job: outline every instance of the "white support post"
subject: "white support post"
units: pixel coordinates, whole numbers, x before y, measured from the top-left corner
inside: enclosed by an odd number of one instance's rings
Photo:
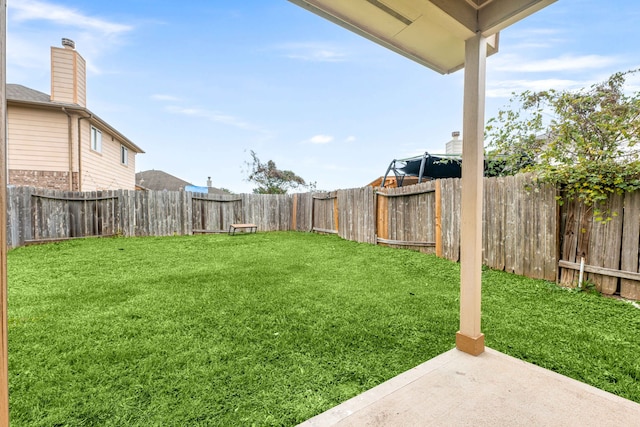
[[[7,114],[6,105],[6,20],[7,0],[0,0],[0,172],[0,220],[0,426],[9,426],[8,360],[8,335],[7,288],[7,229],[6,224],[7,216],[7,208],[6,191],[8,178],[7,173],[7,133],[6,118]]]
[[[484,151],[483,147],[484,135],[485,83],[486,55],[486,40],[482,35],[478,34],[465,42],[465,50],[463,125],[462,180],[461,203],[461,232],[460,263],[461,272],[460,301],[460,329],[456,335],[456,347],[460,350],[473,355],[478,355],[484,352],[484,336],[481,332],[481,278],[482,256],[482,222]]]
[[[8,181],[7,172],[7,132],[6,119],[7,115],[6,100],[6,22],[7,0],[0,0],[0,169],[3,173],[0,173],[0,427],[9,426],[9,401],[8,378],[8,323],[7,300],[7,194],[6,190]]]

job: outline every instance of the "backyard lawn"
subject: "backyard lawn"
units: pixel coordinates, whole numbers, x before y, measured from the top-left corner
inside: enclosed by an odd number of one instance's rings
[[[458,321],[459,265],[416,252],[355,243],[332,236],[291,232],[275,232],[236,236],[219,235],[148,238],[89,239],[15,249],[8,253],[9,293],[9,350],[10,414],[13,426],[99,426],[294,425],[454,347]],[[568,291],[553,284],[490,270],[483,272],[483,328],[488,346],[640,403],[640,310],[629,303],[584,292]]]

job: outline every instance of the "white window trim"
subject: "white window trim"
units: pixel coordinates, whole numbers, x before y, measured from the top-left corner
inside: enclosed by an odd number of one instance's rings
[[[127,166],[128,166],[128,148],[123,145],[121,145],[120,156],[120,161],[122,165]]]
[[[91,149],[96,152],[101,153],[102,151],[102,133],[100,130],[93,126],[91,126]]]

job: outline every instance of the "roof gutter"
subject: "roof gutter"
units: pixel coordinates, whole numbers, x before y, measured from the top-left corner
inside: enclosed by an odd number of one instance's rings
[[[89,119],[89,124],[93,118],[93,114],[90,112],[88,116],[80,116],[77,121],[78,127],[78,136],[77,140],[78,146],[78,191],[82,191],[82,138],[82,134],[81,121],[84,119]]]
[[[73,192],[73,155],[72,142],[73,144],[72,137],[72,118],[71,114],[67,111],[66,107],[61,107],[62,111],[67,115],[68,121],[68,151],[69,173],[69,190]]]

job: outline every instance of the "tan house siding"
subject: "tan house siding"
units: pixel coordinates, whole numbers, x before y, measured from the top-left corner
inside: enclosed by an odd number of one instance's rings
[[[88,191],[119,189],[135,189],[135,161],[136,151],[128,146],[127,165],[121,163],[121,147],[127,144],[106,128],[88,118],[75,113],[70,113],[71,118],[61,109],[48,109],[30,108],[11,104],[8,109],[8,134],[10,143],[8,153],[9,185],[24,185],[63,190]],[[91,149],[91,129],[92,125],[102,132],[102,148],[99,153]],[[82,174],[78,184],[78,172],[81,168]],[[78,136],[78,122],[82,133]]]
[[[10,142],[8,152],[8,169],[25,170],[58,171],[69,172],[69,144],[68,117],[61,111],[43,110],[19,107],[8,108],[8,138]]]
[[[86,107],[86,64],[84,59],[74,49],[51,47],[51,101],[75,104]]]
[[[82,191],[89,191],[119,189],[135,190],[135,154],[129,149],[127,165],[123,165],[120,160],[121,148],[123,142],[107,130],[85,120],[81,121],[82,131]],[[91,149],[91,126],[94,126],[102,132],[102,148],[101,152],[97,152]]]
[[[78,55],[77,55],[75,67],[76,73],[75,71],[76,81],[75,94],[77,99],[76,103],[82,106],[86,106],[86,84],[83,82],[86,82],[86,64],[84,60]]]

